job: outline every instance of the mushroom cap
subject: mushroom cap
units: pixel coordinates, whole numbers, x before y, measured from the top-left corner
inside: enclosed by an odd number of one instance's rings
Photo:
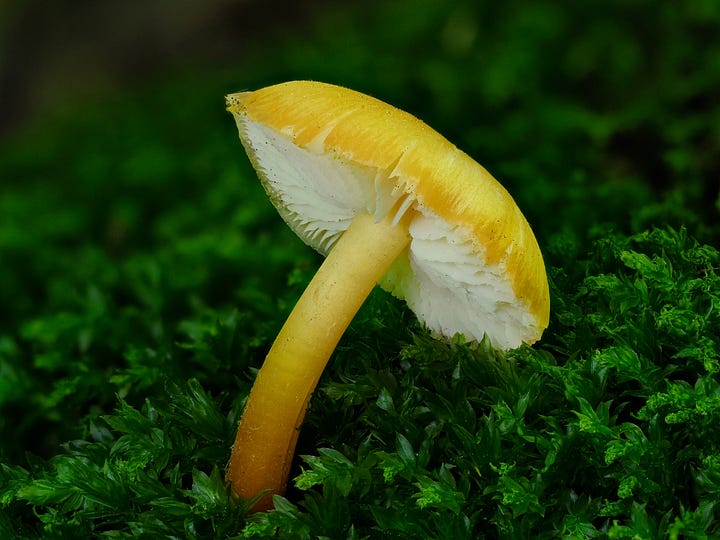
[[[302,240],[325,256],[358,213],[370,213],[378,222],[391,214],[397,223],[408,210],[411,241],[408,248],[394,263],[379,285],[404,300],[431,332],[447,337],[462,334],[466,339],[480,341],[486,335],[495,347],[507,349],[538,340],[549,323],[549,289],[542,255],[532,230],[511,196],[483,167],[417,118],[374,98],[343,87],[311,81],[293,81],[253,91],[227,95],[228,110],[235,116],[241,141],[269,197],[285,221]]]

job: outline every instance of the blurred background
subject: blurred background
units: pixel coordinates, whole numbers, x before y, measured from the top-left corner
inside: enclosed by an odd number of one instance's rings
[[[207,2],[192,0],[170,0],[117,2],[84,0],[48,2],[40,0],[4,0],[0,5],[0,100],[3,104],[3,114],[0,118],[0,132],[6,133],[43,111],[150,79],[157,79],[180,70],[242,63],[249,50],[273,46],[273,42],[284,35],[293,34],[301,35],[311,23],[316,12],[331,2],[312,0],[303,2],[248,0],[214,0]]]

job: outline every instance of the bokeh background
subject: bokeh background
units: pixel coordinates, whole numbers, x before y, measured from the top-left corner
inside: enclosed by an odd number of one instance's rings
[[[325,2],[265,2],[257,0],[226,0],[203,2],[189,0],[115,3],[110,1],[46,2],[35,0],[6,0],[0,6],[0,97],[4,110],[0,128],[4,133],[49,110],[123,88],[136,86],[144,81],[161,79],[182,70],[194,69],[204,71],[216,66],[239,65],[248,58],[249,52],[268,47],[275,49],[278,40],[290,34],[300,35],[308,29]]]

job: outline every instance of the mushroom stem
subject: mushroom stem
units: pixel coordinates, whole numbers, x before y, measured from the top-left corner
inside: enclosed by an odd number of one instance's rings
[[[409,245],[408,216],[393,225],[392,215],[377,223],[369,214],[358,214],[339,239],[300,298],[275,340],[256,378],[240,421],[227,472],[227,478],[236,494],[245,500],[266,492],[253,506],[253,512],[272,508],[272,494],[283,494],[300,429],[310,397],[333,351],[351,321],[369,294],[397,257]]]

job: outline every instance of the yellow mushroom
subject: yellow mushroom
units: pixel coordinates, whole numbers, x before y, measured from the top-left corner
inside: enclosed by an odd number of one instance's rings
[[[466,339],[479,341],[486,335],[496,348],[507,349],[538,341],[549,320],[548,285],[542,256],[532,230],[510,195],[485,169],[417,118],[371,97],[342,87],[317,82],[296,81],[227,96],[227,106],[237,122],[240,139],[269,197],[284,220],[303,241],[327,256],[276,338],[255,381],[240,422],[226,476],[237,495],[247,500],[264,492],[253,508],[258,511],[272,507],[271,494],[283,494],[298,435],[311,395],[335,347],[359,308],[377,283],[404,300],[433,335],[448,337],[461,333]]]

